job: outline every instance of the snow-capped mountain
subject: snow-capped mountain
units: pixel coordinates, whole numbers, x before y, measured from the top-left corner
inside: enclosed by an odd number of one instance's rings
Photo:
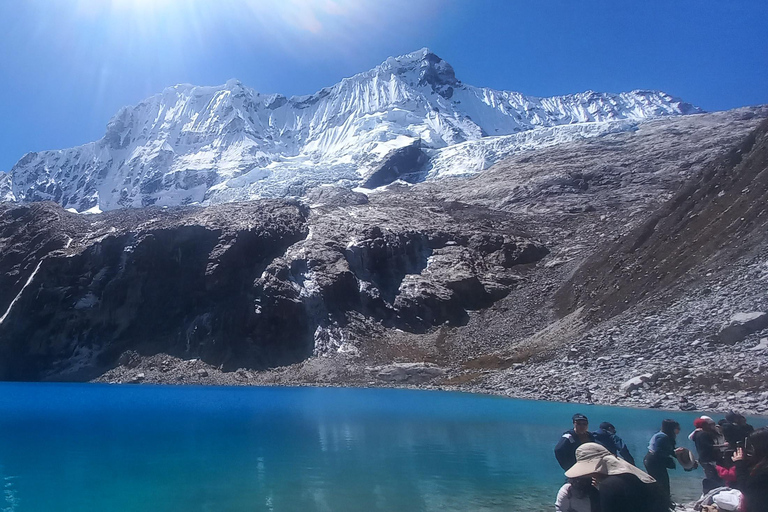
[[[206,204],[263,197],[299,196],[321,184],[374,187],[401,177],[428,179],[480,171],[514,149],[554,143],[628,129],[647,118],[700,112],[698,108],[658,91],[635,91],[617,94],[589,92],[549,98],[539,98],[462,84],[451,66],[426,48],[407,55],[390,58],[378,66],[307,96],[286,97],[276,94],[261,94],[233,79],[220,87],[173,86],[133,107],[124,107],[111,119],[101,140],[70,149],[27,154],[11,169],[2,198],[23,201],[52,200],[79,211],[153,205]]]
[[[10,178],[10,174],[0,171],[0,202],[5,201],[15,201],[15,196],[13,195],[11,179]]]

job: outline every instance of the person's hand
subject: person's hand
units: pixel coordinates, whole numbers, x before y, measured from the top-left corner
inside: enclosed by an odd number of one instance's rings
[[[675,449],[675,453],[679,453],[683,451],[686,448],[680,447],[679,447]]]
[[[744,460],[744,449],[741,447],[736,447],[734,455],[733,453],[732,459],[734,462]]]

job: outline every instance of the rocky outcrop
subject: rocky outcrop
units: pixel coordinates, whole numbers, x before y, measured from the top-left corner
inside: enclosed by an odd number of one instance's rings
[[[265,201],[200,208],[123,210],[95,216],[75,215],[47,202],[23,206],[4,205],[0,211],[0,311],[0,379],[89,378],[118,363],[131,368],[137,363],[133,354],[151,355],[160,352],[181,357],[195,357],[226,370],[240,368],[263,369],[294,363],[341,347],[352,314],[362,330],[378,323],[420,333],[443,323],[459,324],[467,320],[466,308],[484,308],[505,295],[517,282],[510,269],[541,259],[548,251],[535,241],[510,234],[462,234],[476,225],[451,225],[439,207],[422,218],[393,209],[389,229],[349,221],[356,207],[362,219],[369,207],[345,191],[342,206],[326,205],[315,213],[295,202]]]
[[[414,143],[399,149],[393,151],[387,155],[383,162],[369,172],[362,183],[362,187],[371,189],[389,184],[398,179],[404,179],[407,181],[417,178],[429,159],[421,148],[421,141],[419,140]]]
[[[5,312],[0,323],[0,378],[7,380],[35,380],[53,372],[97,372],[116,361],[121,352],[127,349],[198,354],[214,363],[227,365],[231,359],[247,361],[249,365],[263,367],[296,361],[312,353],[311,331],[304,333],[287,311],[273,312],[269,307],[263,316],[254,311],[252,304],[266,294],[252,285],[269,263],[307,233],[306,210],[288,203],[268,202],[211,209],[135,210],[84,219],[50,204],[4,207],[0,216],[0,270],[6,282],[0,308]]]

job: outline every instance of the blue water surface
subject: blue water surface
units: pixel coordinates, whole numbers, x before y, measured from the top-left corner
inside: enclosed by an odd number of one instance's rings
[[[328,388],[124,386],[113,385],[1,383],[0,390],[0,511],[307,511],[455,511],[554,510],[554,497],[564,478],[551,451],[575,412],[587,414],[594,428],[602,421],[613,422],[637,459],[642,460],[648,440],[664,418],[672,417],[685,426],[680,445],[692,447],[686,437],[697,414],[517,400],[459,393],[381,389]],[[680,469],[672,472],[675,498],[685,501],[698,497],[702,470],[686,473]],[[758,427],[768,423],[765,418],[751,418],[751,423]]]

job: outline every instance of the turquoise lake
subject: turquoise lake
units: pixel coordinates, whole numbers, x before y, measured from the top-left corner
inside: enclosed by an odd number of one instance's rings
[[[457,511],[554,510],[554,497],[564,478],[552,451],[574,412],[587,414],[594,429],[602,421],[612,421],[638,461],[642,459],[647,441],[667,416],[684,425],[679,444],[693,448],[686,437],[697,414],[515,400],[471,394],[386,389],[177,387],[4,383],[0,385],[0,475],[3,487],[0,511],[300,511]],[[702,470],[686,473],[679,469],[671,472],[675,497],[681,501],[697,498]],[[768,423],[764,418],[749,419],[757,427]]]

